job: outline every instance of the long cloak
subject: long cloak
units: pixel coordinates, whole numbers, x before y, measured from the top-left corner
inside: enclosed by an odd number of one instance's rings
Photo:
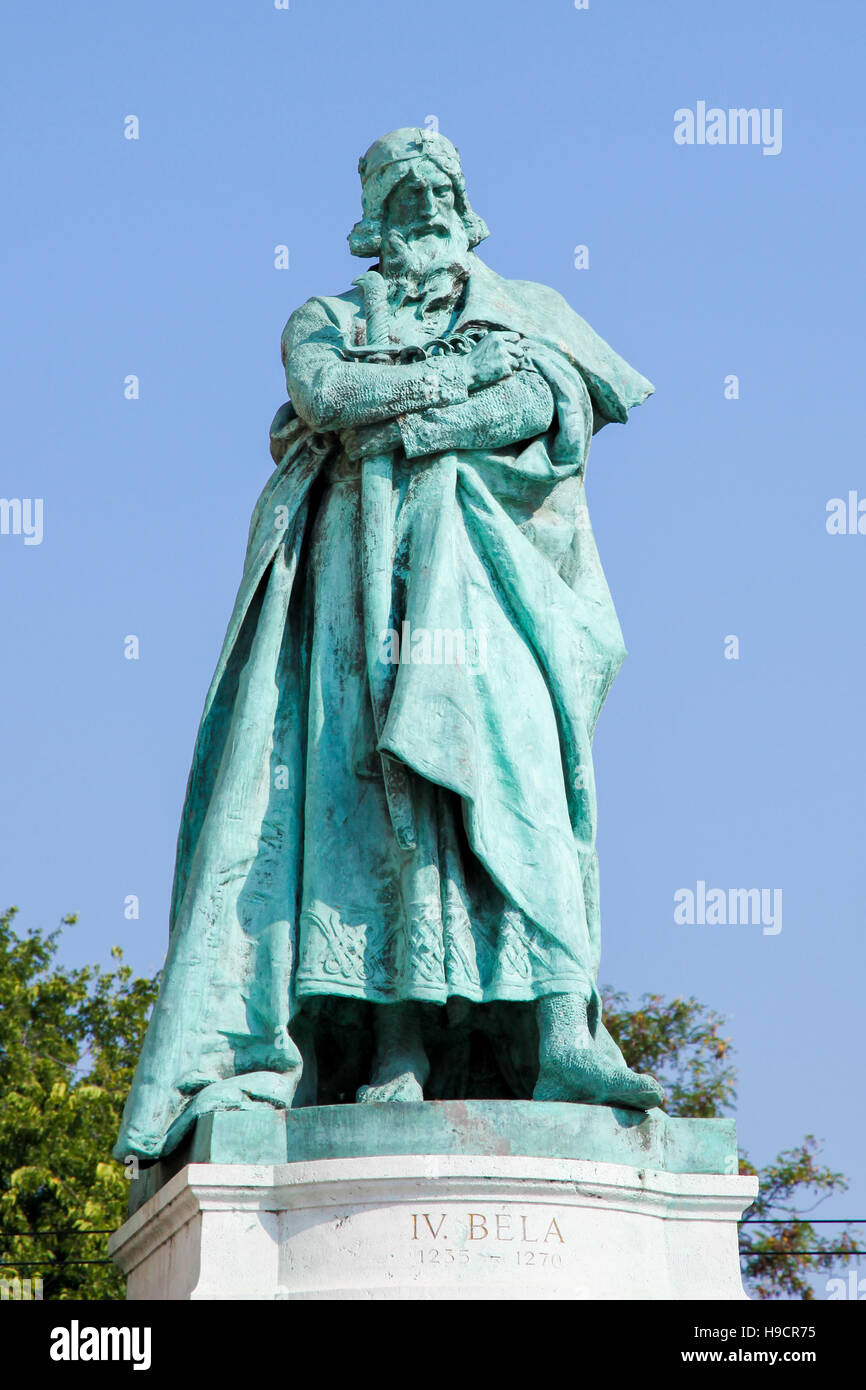
[[[653,390],[552,290],[532,283],[504,280],[474,257],[461,321],[517,330],[528,339],[532,365],[554,394],[555,418],[549,433],[500,456],[481,450],[455,450],[423,460],[424,502],[416,514],[430,523],[415,540],[414,563],[423,579],[408,588],[413,629],[470,631],[499,625],[509,660],[488,659],[482,679],[464,663],[400,664],[395,671],[388,718],[377,745],[426,783],[459,798],[467,842],[491,882],[534,933],[537,947],[563,950],[572,964],[572,985],[590,992],[596,1029],[603,1035],[596,986],[600,949],[596,813],[590,741],[607,692],[626,652],[589,523],[583,479],[591,434],[608,421],[620,421]],[[312,429],[290,405],[279,410],[271,432],[276,467],[253,513],[242,581],[198,732],[178,842],[169,946],[164,975],[114,1152],[154,1158],[174,1147],[220,1085],[245,1074],[271,1074],[265,1097],[273,1104],[291,1106],[300,1072],[300,1054],[289,1030],[299,1005],[296,983],[305,857],[323,852],[305,838],[305,783],[311,680],[306,568],[311,534],[339,448],[337,436]],[[352,344],[364,309],[359,292],[312,300],[294,315],[294,338],[331,332]],[[487,608],[478,622],[478,588],[453,561],[471,550],[486,577]]]

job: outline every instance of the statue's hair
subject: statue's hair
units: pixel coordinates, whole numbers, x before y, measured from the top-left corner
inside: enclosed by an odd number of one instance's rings
[[[389,195],[405,175],[399,168],[414,158],[431,160],[450,179],[454,192],[455,208],[463,224],[471,249],[490,234],[485,221],[473,211],[469,203],[458,151],[444,136],[426,130],[408,128],[390,134],[374,144],[359,161],[358,170],[361,178],[363,214],[347,237],[351,254],[365,258],[378,257],[381,250],[384,209]]]

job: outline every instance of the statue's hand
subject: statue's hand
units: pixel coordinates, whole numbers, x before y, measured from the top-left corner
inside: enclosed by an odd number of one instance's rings
[[[340,439],[344,451],[351,460],[358,460],[373,456],[391,452],[401,444],[401,436],[399,426],[395,420],[367,426],[352,427],[341,432]]]
[[[494,330],[485,335],[465,358],[468,390],[472,391],[500,381],[520,368],[524,360],[525,342],[517,332]]]

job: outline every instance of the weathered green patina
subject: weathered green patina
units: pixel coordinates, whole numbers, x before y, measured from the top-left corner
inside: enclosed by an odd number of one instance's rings
[[[282,341],[290,403],[278,410],[270,435],[276,467],[254,511],[242,583],[200,727],[181,825],[165,975],[115,1152],[153,1158],[172,1151],[198,1117],[224,1109],[289,1108],[336,1102],[515,1097],[651,1109],[662,1097],[654,1079],[632,1073],[602,1024],[597,986],[600,923],[591,735],[625,648],[586,512],[585,471],[591,438],[606,422],[620,421],[653,390],[551,288],[495,275],[473,251],[488,230],[469,205],[457,151],[443,136],[409,128],[378,140],[361,162],[364,215],[349,237],[354,253],[379,260],[348,293],[311,299],[291,316]]]
[[[426,1155],[489,1155],[579,1160],[675,1173],[732,1174],[738,1165],[735,1120],[672,1118],[659,1109],[644,1111],[567,1103],[469,1101],[409,1103],[391,1106],[330,1105],[280,1111],[261,1105],[255,1112],[217,1111],[203,1116],[193,1133],[165,1159],[141,1172],[130,1188],[130,1214],[142,1206],[166,1181],[188,1163],[252,1164],[277,1165],[284,1163],[422,1153]]]

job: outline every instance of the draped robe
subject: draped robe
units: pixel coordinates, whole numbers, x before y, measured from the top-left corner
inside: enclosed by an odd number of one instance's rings
[[[291,317],[282,341],[291,403],[278,412],[271,430],[275,468],[253,513],[242,582],[198,733],[178,843],[165,973],[114,1152],[154,1158],[175,1147],[197,1114],[220,1103],[220,1083],[251,1074],[270,1078],[258,1095],[276,1105],[292,1105],[301,1068],[294,1026],[312,998],[327,995],[384,1003],[402,999],[528,1002],[548,993],[581,992],[600,1046],[611,1049],[597,1006],[600,924],[591,743],[598,713],[626,652],[585,509],[584,474],[592,433],[645,399],[653,387],[610,349],[551,288],[499,277],[474,256],[456,332],[469,325],[516,330],[527,339],[526,369],[469,395],[458,361],[446,355],[399,366],[346,361],[345,349],[364,341],[361,291],[312,299]],[[375,737],[362,632],[359,559],[364,543],[359,467],[341,452],[339,430],[396,416],[402,433],[393,473],[392,628],[405,649],[389,671],[387,720]],[[406,767],[417,833],[415,849],[398,848],[379,771],[382,752]],[[412,659],[411,633],[429,635],[419,660]],[[441,634],[453,656],[442,660]]]

